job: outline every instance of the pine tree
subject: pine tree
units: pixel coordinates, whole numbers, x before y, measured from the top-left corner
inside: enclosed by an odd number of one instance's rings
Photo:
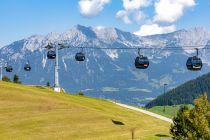
[[[48,81],[46,85],[48,87],[50,87],[50,82]]]
[[[19,81],[19,77],[16,73],[13,78],[13,82],[16,83],[20,84],[22,82]]]
[[[189,112],[189,108],[186,106],[181,106],[180,110],[178,111],[177,116],[173,119],[174,125],[171,126],[170,132],[174,137],[172,138],[179,140],[183,140],[187,138],[188,138],[188,134],[189,130],[188,125],[186,125],[188,119],[186,113]]]

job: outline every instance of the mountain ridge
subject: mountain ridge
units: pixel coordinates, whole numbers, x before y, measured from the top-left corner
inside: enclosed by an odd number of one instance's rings
[[[70,92],[84,91],[89,96],[112,99],[120,102],[137,105],[143,105],[160,94],[162,93],[162,83],[169,83],[170,89],[200,75],[208,72],[210,53],[208,50],[199,50],[199,53],[204,63],[203,71],[197,72],[193,72],[187,71],[185,65],[187,57],[195,54],[195,50],[187,51],[182,48],[176,51],[170,50],[154,49],[142,50],[141,53],[149,57],[150,63],[150,67],[146,70],[140,70],[135,68],[134,64],[134,60],[137,55],[137,49],[127,50],[117,50],[83,49],[83,50],[86,55],[86,61],[83,63],[76,63],[73,56],[82,49],[72,49],[75,47],[80,47],[84,46],[89,47],[125,48],[137,46],[162,48],[170,46],[182,47],[182,45],[190,45],[203,44],[205,45],[200,47],[206,47],[206,44],[210,43],[210,36],[206,36],[210,32],[203,29],[198,33],[198,29],[192,29],[192,31],[186,32],[179,34],[182,31],[161,35],[143,37],[139,37],[131,33],[122,31],[116,28],[108,28],[86,27],[79,24],[79,31],[77,26],[60,34],[58,33],[50,33],[46,35],[37,35],[17,41],[0,49],[1,60],[2,59],[14,66],[14,73],[4,73],[6,75],[10,77],[15,73],[19,75],[23,83],[43,85],[49,81],[53,86],[54,62],[47,59],[46,55],[47,51],[44,47],[50,42],[57,42],[72,46],[71,48],[61,50],[59,53],[60,75],[60,83],[63,88]],[[28,59],[32,67],[32,71],[27,73],[22,70],[24,64]]]
[[[193,34],[197,34],[198,35],[201,33],[198,31],[201,31],[205,34],[207,34],[207,38],[209,38],[210,36],[210,32],[207,28],[203,27],[196,27],[187,29],[183,29],[177,30],[173,32],[162,34],[153,35],[143,36],[139,36],[134,34],[130,32],[124,31],[120,29],[113,27],[102,27],[99,29],[96,28],[98,27],[94,27],[90,26],[88,27],[78,24],[79,25],[75,25],[74,27],[67,30],[61,33],[55,32],[51,32],[45,35],[37,34],[32,35],[29,37],[25,38],[15,41],[8,45],[2,47],[4,47],[9,46],[15,42],[23,40],[29,40],[35,38],[42,38],[40,39],[46,38],[50,40],[49,38],[51,38],[55,36],[60,36],[70,33],[68,34],[72,34],[73,30],[75,31],[79,31],[84,33],[83,35],[87,34],[83,31],[80,31],[83,29],[87,31],[88,30],[92,32],[93,36],[97,37],[101,37],[96,35],[97,33],[97,31],[104,30],[102,31],[107,30],[106,34],[108,31],[112,31],[123,33],[134,36],[137,38],[152,38],[162,36],[168,36],[173,35],[179,33],[185,33],[189,34],[189,32],[196,32]],[[52,39],[55,39],[59,37],[56,37]],[[197,32],[200,33],[198,34],[197,33]]]

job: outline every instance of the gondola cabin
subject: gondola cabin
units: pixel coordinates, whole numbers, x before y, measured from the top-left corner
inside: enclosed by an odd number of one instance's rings
[[[8,72],[12,72],[13,70],[12,66],[9,65],[5,67],[7,73]]]
[[[136,56],[135,63],[135,67],[138,69],[147,69],[149,66],[149,61],[147,57],[145,56],[138,56],[137,58]]]
[[[26,71],[31,71],[31,66],[29,64],[25,64],[24,69]]]
[[[77,53],[76,52],[75,59],[76,61],[80,61],[80,62],[85,60],[85,54],[81,52]]]
[[[186,63],[187,68],[188,70],[197,71],[201,70],[203,65],[202,62],[202,60],[198,57],[196,56],[192,56],[194,57],[189,57]]]
[[[56,52],[52,50],[50,50],[49,52],[48,50],[47,57],[49,59],[55,59],[56,57]]]

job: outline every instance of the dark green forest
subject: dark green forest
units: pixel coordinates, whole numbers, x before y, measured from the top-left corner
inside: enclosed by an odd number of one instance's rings
[[[192,104],[194,99],[198,98],[199,96],[204,94],[206,92],[208,96],[208,100],[210,101],[210,73],[203,75],[193,80],[191,80],[169,91],[159,96],[155,99],[150,102],[146,105],[146,108],[150,108],[154,106],[174,105],[181,104]]]

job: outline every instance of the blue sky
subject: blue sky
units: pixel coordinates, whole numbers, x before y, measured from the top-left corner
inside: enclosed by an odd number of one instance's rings
[[[0,46],[8,45],[14,41],[28,37],[35,34],[46,34],[50,32],[62,32],[78,24],[89,26],[95,26],[116,27],[125,31],[133,32],[139,35],[147,35],[151,33],[156,34],[161,33],[165,33],[185,28],[198,27],[204,27],[210,30],[210,0],[135,0],[0,0]]]

